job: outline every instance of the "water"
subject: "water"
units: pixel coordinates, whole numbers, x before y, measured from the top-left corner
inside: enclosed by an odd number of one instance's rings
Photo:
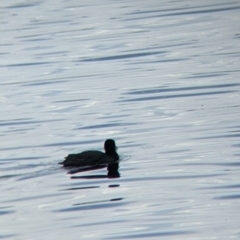
[[[0,68],[1,72],[0,93],[1,136],[0,157],[0,239],[7,239],[195,239],[240,239],[239,201],[240,177],[240,110],[240,50],[240,1],[170,1],[82,1],[10,1],[2,0],[0,5],[1,27]],[[115,138],[121,158],[120,178],[106,179],[106,169],[71,174],[57,164],[68,154],[90,149],[102,150],[106,138]]]

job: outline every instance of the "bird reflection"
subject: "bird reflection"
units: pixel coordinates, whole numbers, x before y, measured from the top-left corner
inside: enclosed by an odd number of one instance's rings
[[[119,168],[119,163],[112,163],[114,164],[109,164],[107,168],[108,170],[108,178],[119,178],[120,176],[120,174],[118,170]]]

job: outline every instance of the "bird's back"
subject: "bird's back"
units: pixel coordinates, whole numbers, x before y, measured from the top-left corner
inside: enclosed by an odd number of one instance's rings
[[[87,166],[92,166],[104,164],[109,164],[114,162],[117,160],[113,157],[109,156],[104,153],[100,151],[90,150],[92,151],[86,151],[76,154],[69,154],[62,163],[65,166],[74,166],[78,167]]]

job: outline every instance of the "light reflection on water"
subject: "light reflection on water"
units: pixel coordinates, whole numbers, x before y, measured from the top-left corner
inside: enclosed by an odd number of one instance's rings
[[[205,1],[177,2],[166,0],[158,4],[154,1],[104,1],[98,3],[91,1],[80,4],[76,1],[64,1],[50,2],[36,1],[32,3],[1,1],[1,33],[0,65],[2,80],[0,84],[1,141],[0,152],[0,216],[0,239],[6,239],[202,239],[240,239],[238,214],[239,204],[239,136],[240,98],[239,39],[240,33],[238,28],[240,5],[235,1]],[[121,158],[120,178],[109,178],[105,169],[81,172],[62,169],[58,164],[67,154],[88,149],[102,150],[106,138],[115,138]]]

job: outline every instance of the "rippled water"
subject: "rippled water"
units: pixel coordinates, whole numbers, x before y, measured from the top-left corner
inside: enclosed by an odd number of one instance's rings
[[[0,9],[1,20],[0,65],[1,74],[0,91],[1,138],[0,153],[0,239],[7,239],[208,239],[240,239],[239,216],[240,202],[240,57],[240,1],[196,1],[132,1],[34,1],[1,0]],[[107,179],[105,169],[78,173],[71,175],[57,163],[70,153],[91,149],[102,150],[104,141],[108,137],[116,140],[121,158],[120,178]]]

